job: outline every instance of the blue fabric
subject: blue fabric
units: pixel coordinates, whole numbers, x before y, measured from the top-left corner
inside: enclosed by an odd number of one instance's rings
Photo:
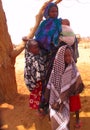
[[[46,8],[44,14],[44,18],[45,16],[46,20],[43,20],[39,26],[35,34],[35,39],[39,44],[41,48],[42,46],[42,48],[50,51],[52,47],[52,43],[54,46],[58,46],[59,37],[62,30],[61,25],[61,23],[62,19],[60,18],[55,17],[57,18],[49,18],[48,14],[50,9],[50,8],[54,6],[58,9],[57,5],[54,3],[49,3]]]
[[[40,24],[40,25],[37,30],[35,34],[35,40],[39,42],[40,46],[47,50],[50,50],[51,48],[51,43],[55,44],[53,45],[55,46],[59,45],[58,44],[59,37],[62,30],[61,25],[61,21],[62,21],[60,17],[60,19],[54,18],[56,19],[50,18],[45,20]]]

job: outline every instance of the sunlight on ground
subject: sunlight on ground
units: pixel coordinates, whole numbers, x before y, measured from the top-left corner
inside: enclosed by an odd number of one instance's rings
[[[8,129],[8,125],[6,124],[2,126],[1,129]]]
[[[90,117],[90,112],[82,112],[84,111],[80,112],[80,117],[86,117],[84,118],[89,117]]]
[[[18,126],[17,125],[17,130],[25,130],[25,127],[22,125]],[[35,130],[35,124],[34,124],[31,126],[32,127],[26,130]]]
[[[13,108],[14,110],[14,106],[10,104],[6,103],[4,103],[0,105],[0,108],[7,108],[12,110]]]
[[[39,119],[37,115],[36,117],[36,113],[34,110],[30,110],[29,106],[29,95],[30,93],[27,88],[24,82],[23,74],[24,70],[24,50],[16,59],[15,69],[16,75],[17,86],[18,90],[18,94],[16,97],[13,101],[14,102],[4,103],[0,105],[2,120],[1,124],[2,128],[2,130],[51,130],[51,128],[50,121],[48,116],[46,117],[42,120]],[[78,68],[81,74],[82,79],[84,82],[85,86],[85,90],[80,94],[81,104],[82,106],[80,112],[80,119],[83,125],[80,129],[76,129],[79,130],[90,130],[90,93],[90,56],[90,48],[85,48],[79,47],[79,50],[80,56],[77,63]],[[75,118],[75,113],[71,113],[71,130],[77,130],[74,128]]]

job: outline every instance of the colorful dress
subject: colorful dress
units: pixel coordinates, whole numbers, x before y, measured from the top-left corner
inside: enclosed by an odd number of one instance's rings
[[[37,111],[40,103],[41,97],[42,87],[42,83],[40,82],[38,82],[35,89],[30,93],[29,102],[29,107],[32,109],[37,109]]]
[[[28,43],[26,44],[25,53],[25,64],[24,73],[24,77],[25,83],[27,87],[30,92],[29,104],[30,108],[34,109],[38,109],[39,103],[41,96],[42,86],[42,82],[45,75],[45,70],[44,66],[43,59],[40,55],[39,53],[39,55],[35,55],[29,52],[28,49]]]

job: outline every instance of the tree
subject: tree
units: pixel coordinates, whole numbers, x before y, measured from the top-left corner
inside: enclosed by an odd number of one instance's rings
[[[13,99],[17,93],[17,86],[15,74],[15,69],[14,64],[15,66],[15,60],[18,55],[22,52],[24,48],[26,43],[24,41],[20,41],[22,42],[15,48],[13,48],[13,45],[9,34],[8,31],[7,23],[5,13],[3,9],[2,2],[1,0],[0,1],[0,102],[5,101],[7,101]],[[39,12],[36,16],[36,21],[35,25],[32,30],[28,35],[27,37],[29,38],[33,38],[35,32],[42,19],[44,10],[48,3],[54,0],[48,0],[48,1],[44,3]],[[62,0],[56,0],[56,4],[60,2]]]
[[[4,11],[3,9],[1,0],[0,1],[0,101],[3,101],[7,99],[8,100],[15,96],[15,95],[17,92],[17,88],[15,76],[15,69],[14,64],[15,62],[15,58],[11,58],[10,56],[10,52],[12,52],[13,48],[13,47],[10,36],[8,32],[7,23]]]

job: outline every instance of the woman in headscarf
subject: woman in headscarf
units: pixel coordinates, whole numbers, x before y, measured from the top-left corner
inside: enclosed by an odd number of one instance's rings
[[[54,3],[49,3],[45,9],[44,14],[44,18],[46,19],[42,21],[37,30],[35,34],[35,39],[39,44],[41,47],[42,48],[48,51],[52,50],[52,46],[56,46],[54,47],[58,46],[59,36],[61,31],[62,31],[61,27],[61,23],[62,19],[60,18],[58,18],[58,6]]]
[[[44,18],[46,19],[42,21],[35,34],[35,39],[38,43],[40,48],[43,59],[44,59],[45,67],[46,72],[45,77],[43,81],[42,96],[40,107],[41,108],[43,107],[44,109],[44,95],[43,97],[45,90],[46,85],[47,87],[47,83],[49,79],[49,78],[52,68],[54,59],[59,46],[59,37],[62,30],[61,25],[61,23],[62,19],[60,18],[58,18],[58,6],[54,3],[49,3],[45,9],[44,14]]]
[[[81,78],[74,61],[72,57],[72,49],[67,45],[63,45],[65,46],[60,47],[56,55],[54,62],[53,67],[49,80],[46,90],[45,95],[46,102],[47,101],[49,100],[50,112],[50,116],[52,128],[52,130],[70,130],[69,126],[70,118],[69,102],[69,98],[71,95],[75,95],[82,92],[84,88],[84,86],[82,82]],[[50,91],[50,97],[48,100],[48,96],[47,92]]]

